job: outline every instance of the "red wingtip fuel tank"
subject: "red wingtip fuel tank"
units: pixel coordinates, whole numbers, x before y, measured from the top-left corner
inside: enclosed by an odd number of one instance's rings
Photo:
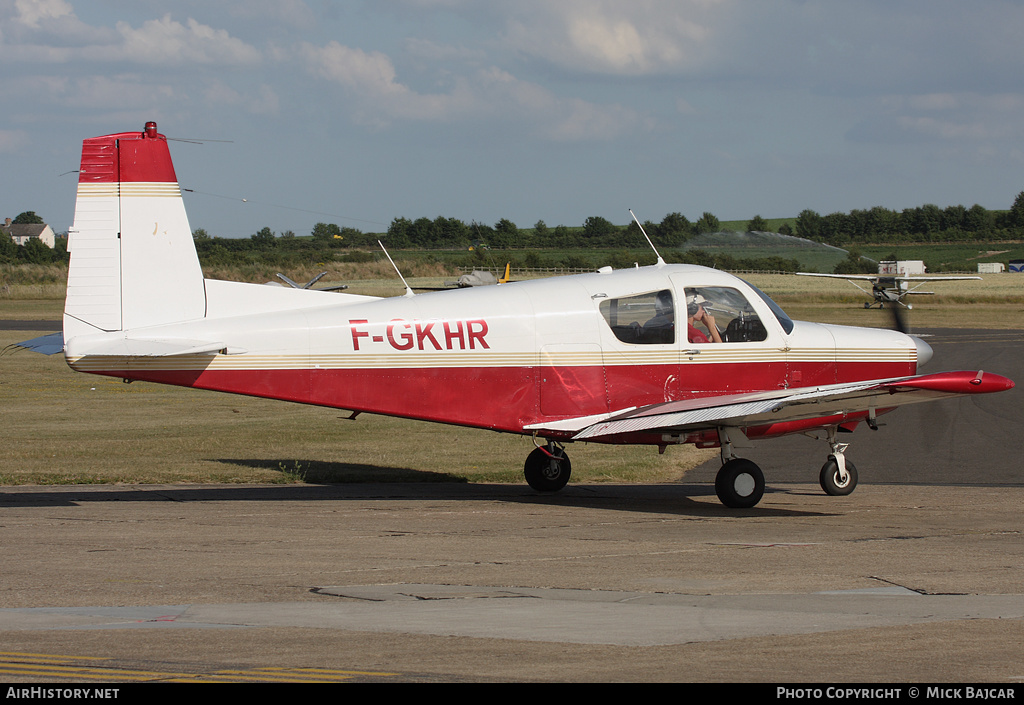
[[[976,394],[991,393],[1011,390],[1015,385],[1013,381],[1001,375],[983,372],[955,371],[920,376],[900,383],[903,387],[958,394]]]

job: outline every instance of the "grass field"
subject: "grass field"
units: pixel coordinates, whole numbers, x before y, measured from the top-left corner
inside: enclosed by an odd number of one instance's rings
[[[60,355],[44,356],[22,351],[0,357],[0,419],[4,451],[0,466],[0,484],[229,482],[234,483],[445,481],[468,482],[522,482],[522,462],[534,446],[529,438],[363,414],[351,421],[343,411],[139,382],[126,384],[116,379],[72,372]],[[574,479],[589,482],[672,481],[716,452],[680,447],[659,455],[655,449],[575,444],[572,449]],[[0,330],[0,348],[33,334]]]
[[[529,438],[362,414],[353,421],[337,410],[143,383],[124,384],[120,380],[71,372],[61,357],[6,351],[0,359],[0,424],[4,453],[0,465],[0,484],[228,482],[243,483],[405,481],[522,482],[522,463],[533,445]],[[939,327],[1024,328],[1024,275],[988,275],[982,281],[938,282],[933,288],[939,295],[920,298],[908,318],[914,328]],[[675,446],[660,456],[654,448],[574,444],[571,448],[574,482],[662,482],[679,480],[691,467],[717,455],[717,451]],[[888,326],[887,313],[863,308],[864,296],[846,281],[779,275],[749,275],[747,279],[771,295],[796,319],[868,326]],[[0,298],[0,320],[59,320],[64,302],[50,293],[44,299],[15,291],[13,297]],[[396,295],[403,293],[397,279],[384,277],[351,283],[353,293]],[[35,335],[30,332],[1,330],[0,348]],[[409,282],[415,286],[438,283],[445,277],[420,277]]]

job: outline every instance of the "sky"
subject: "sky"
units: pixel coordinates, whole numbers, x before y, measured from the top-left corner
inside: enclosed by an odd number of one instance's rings
[[[882,206],[899,210],[929,203],[1007,209],[1024,187],[1024,5],[1020,0],[747,0],[0,0],[0,218],[33,210],[61,233],[72,224],[82,139],[136,129],[153,119],[170,144],[191,225],[219,237],[247,237],[264,227],[307,236],[317,221],[382,233],[393,219],[445,216],[492,225],[504,217],[523,227],[581,224],[592,215],[625,225],[631,208],[641,220],[657,221],[676,211],[695,221],[706,211],[723,220],[792,217],[809,208],[823,214]]]

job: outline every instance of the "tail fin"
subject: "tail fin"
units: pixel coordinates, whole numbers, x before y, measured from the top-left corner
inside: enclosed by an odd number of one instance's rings
[[[165,137],[157,133],[156,122],[147,122],[144,132],[130,132],[85,139],[83,147],[74,223],[69,233],[70,262],[64,321],[64,340],[83,333],[123,330],[202,318],[207,307],[204,281]]]

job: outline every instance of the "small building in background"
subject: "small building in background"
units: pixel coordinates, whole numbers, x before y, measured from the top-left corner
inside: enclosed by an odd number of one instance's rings
[[[1000,273],[1006,271],[1005,265],[1001,262],[993,262],[981,263],[981,262],[977,264],[978,269],[978,273]]]

